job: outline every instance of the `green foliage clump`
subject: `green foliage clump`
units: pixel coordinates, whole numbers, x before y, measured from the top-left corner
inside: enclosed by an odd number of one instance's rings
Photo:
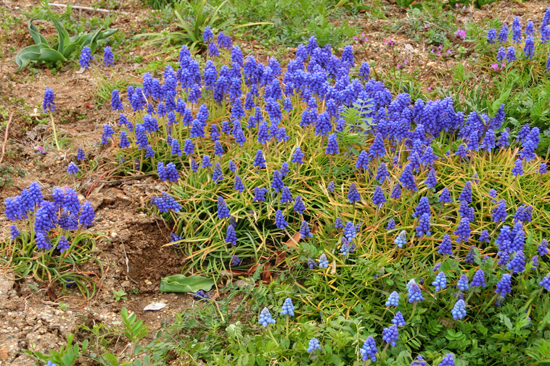
[[[20,50],[16,56],[15,61],[19,67],[16,71],[20,71],[26,67],[32,62],[53,65],[66,62],[72,57],[75,52],[86,46],[90,47],[92,54],[98,46],[98,42],[110,36],[118,31],[117,29],[109,29],[103,32],[101,27],[93,33],[86,33],[70,37],[67,31],[59,21],[51,15],[46,15],[45,19],[51,21],[54,25],[58,33],[57,43],[51,45],[40,33],[36,26],[32,23],[37,17],[31,18],[28,23],[29,31],[33,39],[36,44]]]

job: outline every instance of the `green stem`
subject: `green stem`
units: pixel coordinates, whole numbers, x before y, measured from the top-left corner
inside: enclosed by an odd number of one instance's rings
[[[288,340],[289,334],[289,316],[287,313],[286,320],[286,337]]]
[[[267,330],[271,338],[278,347],[279,347],[279,344],[275,339],[273,335],[269,326],[268,324],[267,329]]]
[[[411,322],[412,322],[416,309],[417,302],[415,300],[413,303],[413,308],[411,316]]]

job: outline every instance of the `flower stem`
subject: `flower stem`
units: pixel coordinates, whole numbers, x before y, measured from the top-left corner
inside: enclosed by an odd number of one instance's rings
[[[289,316],[287,313],[286,320],[286,337],[288,340],[289,334]]]
[[[267,328],[268,334],[269,332],[270,337],[274,342],[278,347],[279,345],[279,344],[275,339],[273,335],[269,326],[268,324]]]

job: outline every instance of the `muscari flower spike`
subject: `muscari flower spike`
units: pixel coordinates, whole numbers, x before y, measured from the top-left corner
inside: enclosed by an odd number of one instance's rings
[[[78,173],[79,171],[79,169],[77,165],[73,162],[70,162],[68,166],[67,171],[70,175],[74,175]]]
[[[410,366],[427,366],[427,363],[426,363],[424,358],[420,355],[413,360],[413,361]]]
[[[275,320],[273,319],[269,310],[267,307],[264,307],[260,314],[259,318],[259,322],[262,326],[266,327],[270,324],[274,324],[275,322]]]
[[[93,58],[90,47],[86,46],[82,49],[79,62],[81,68],[88,69],[90,65],[90,63]]]
[[[472,281],[470,284],[470,286],[475,287],[485,287],[485,275],[483,271],[484,270],[478,269],[480,270],[476,271],[472,279]]]
[[[388,297],[388,298],[385,304],[387,308],[388,307],[393,306],[393,307],[397,307],[399,304],[399,294],[395,291],[393,291]]]
[[[238,256],[234,255],[233,254],[231,264],[234,266],[239,266],[242,262],[242,261]]]
[[[321,350],[321,346],[319,341],[315,338],[312,338],[309,342],[307,351],[308,353],[312,353],[316,350]]]
[[[407,241],[407,237],[406,232],[405,230],[402,230],[398,235],[394,241],[395,245],[396,243],[398,247],[401,248],[405,245]]]
[[[415,283],[412,283],[409,288],[408,294],[409,302],[412,303],[417,301],[421,301],[424,299],[423,298],[420,287]]]
[[[396,228],[395,218],[394,220],[394,218],[390,218],[386,227],[386,230],[392,230]]]
[[[443,358],[442,362],[439,363],[438,366],[455,366],[454,358],[454,354],[446,354]]]
[[[234,247],[237,243],[237,237],[233,225],[229,225],[227,230],[226,235],[225,242],[227,243],[231,243]]]
[[[459,299],[455,304],[451,312],[452,315],[454,320],[456,320],[463,319],[466,315],[466,305],[464,301],[465,300]]]
[[[436,292],[445,289],[446,287],[447,280],[444,272],[439,272],[436,277],[433,283],[431,285],[435,287]]]
[[[442,255],[445,254],[450,255],[454,254],[452,252],[452,244],[450,236],[447,234],[445,234],[442,241],[439,246],[438,249],[438,253]]]
[[[539,284],[539,285],[545,289],[550,292],[550,273],[543,277],[543,278]]]
[[[512,278],[510,274],[508,274],[504,273],[500,281],[497,283],[495,292],[504,298],[505,296],[511,292],[511,280]]]
[[[12,240],[14,240],[19,236],[21,235],[20,231],[18,229],[15,225],[11,225],[10,228],[10,236]]]
[[[329,262],[328,264],[328,260],[325,254],[322,254],[319,259],[319,267],[322,268],[328,268]]]
[[[399,327],[405,326],[406,324],[405,320],[402,313],[399,310],[395,315],[391,322]]]
[[[373,363],[377,360],[376,355],[378,351],[376,343],[372,336],[369,336],[365,341],[359,351],[362,356],[362,361],[366,361],[370,359]]]
[[[383,329],[382,335],[383,341],[387,342],[388,343],[393,347],[397,346],[396,345],[396,342],[399,338],[397,324],[396,326],[395,324],[390,327],[386,328]]]
[[[468,280],[467,276],[464,273],[459,279],[457,283],[457,288],[462,291],[466,291],[469,289]]]
[[[310,231],[307,221],[303,220],[301,224],[300,229],[301,238],[304,239],[309,237],[313,237],[313,235]]]
[[[351,183],[348,194],[348,198],[349,202],[353,204],[356,202],[361,200],[361,198],[356,186],[355,183]]]
[[[291,299],[289,298],[287,298],[284,302],[282,306],[282,310],[280,314],[283,315],[292,316],[296,315],[294,313],[294,307]]]
[[[276,211],[275,220],[277,228],[282,229],[280,230],[285,229],[286,226],[288,226],[288,222],[286,222],[286,221],[283,214],[281,210],[280,209]]]

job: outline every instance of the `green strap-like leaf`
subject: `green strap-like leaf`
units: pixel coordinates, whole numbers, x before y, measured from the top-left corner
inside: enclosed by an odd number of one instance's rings
[[[42,36],[38,30],[32,23],[37,17],[34,17],[29,20],[28,25],[29,31],[34,41],[37,45],[40,44],[48,44],[48,43],[44,37]]]
[[[193,41],[196,41],[197,39],[195,34],[186,23],[181,16],[176,10],[175,13],[176,15],[180,21],[180,26],[187,32],[188,36],[187,38]]]
[[[68,33],[64,27],[54,18],[50,16],[50,20],[54,23],[54,25],[58,32],[58,37],[59,41],[58,48],[58,52],[63,53],[61,54],[65,55],[64,48],[65,50],[65,45],[70,43],[70,38]]]
[[[190,276],[178,275],[175,275],[163,278],[162,277],[159,292],[185,292],[190,293],[195,292],[199,290],[209,291],[212,287],[214,285],[214,281],[212,279],[194,275]]]
[[[46,44],[37,44],[39,45],[30,46],[25,48],[19,52],[16,56],[15,61],[19,67],[15,72],[18,72],[25,68],[31,61],[42,61],[49,62],[66,61],[66,58],[60,53],[50,47]]]

